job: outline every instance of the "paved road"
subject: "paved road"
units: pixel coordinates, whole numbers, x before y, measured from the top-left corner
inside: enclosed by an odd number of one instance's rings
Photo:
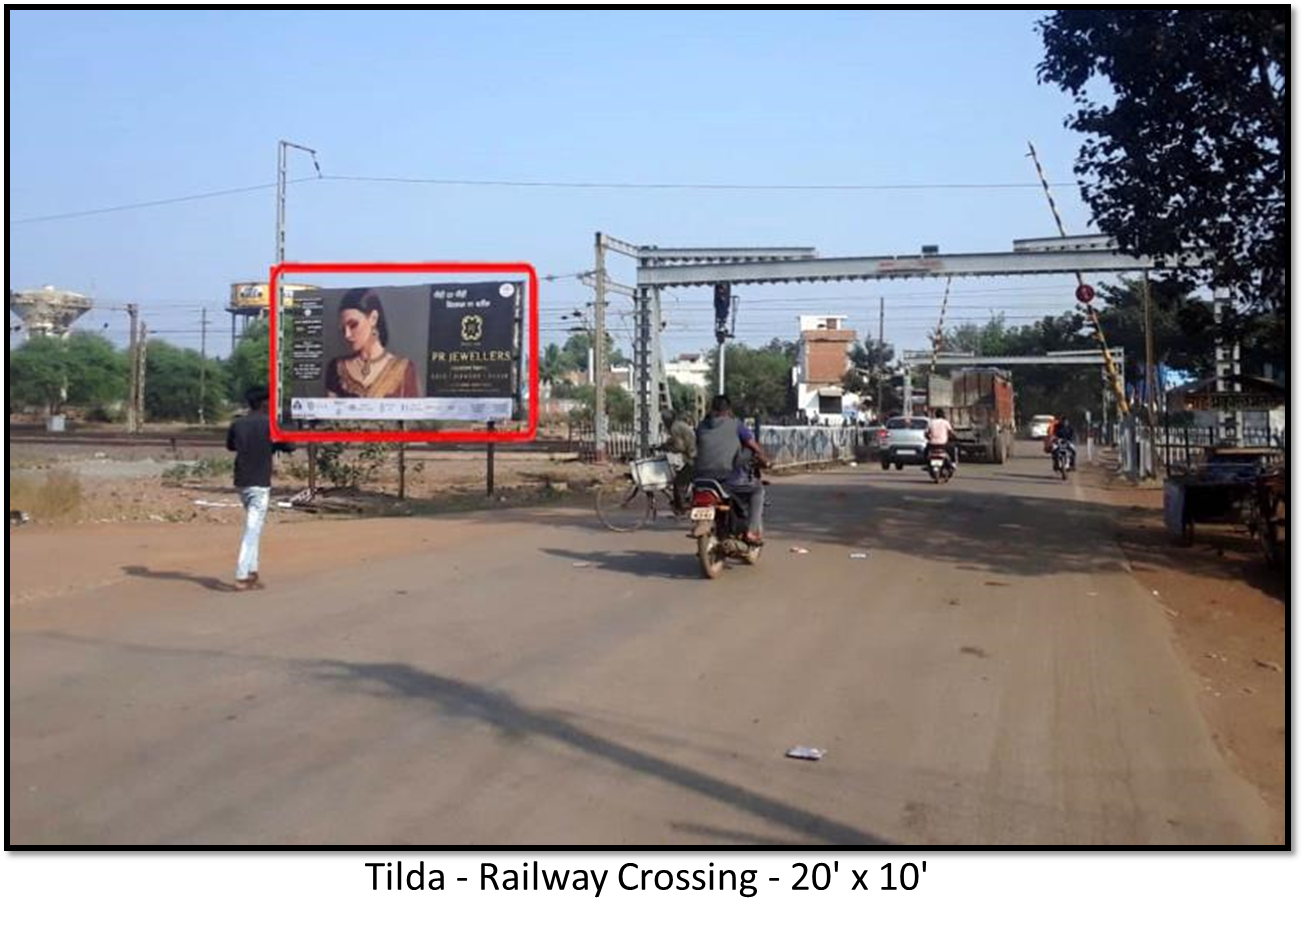
[[[964,843],[1248,843],[1270,838],[1268,811],[1256,791],[1227,768],[1196,709],[1193,677],[1170,647],[1162,608],[1128,570],[1111,538],[1110,511],[1092,490],[1051,479],[1044,456],[1026,452],[1004,468],[967,463],[949,487],[932,486],[921,472],[860,468],[776,480],[766,553],[757,567],[737,566],[713,583],[698,578],[690,541],[675,527],[615,536],[580,509],[511,511],[460,518],[272,525],[266,557],[267,590],[243,596],[211,588],[233,554],[232,530],[164,524],[88,548],[71,583],[33,589],[21,576],[75,548],[57,534],[11,533],[10,836],[15,843]],[[782,757],[795,744],[828,749],[817,764]]]

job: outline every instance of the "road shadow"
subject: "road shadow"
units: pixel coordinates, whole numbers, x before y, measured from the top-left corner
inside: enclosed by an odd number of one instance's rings
[[[676,579],[695,578],[699,575],[695,551],[685,537],[683,553],[677,553],[643,550],[622,550],[597,552],[547,548],[541,548],[539,552],[573,562],[591,563],[601,570],[619,572],[646,578],[654,577]]]
[[[214,577],[195,575],[191,573],[177,571],[155,570],[145,566],[135,565],[121,567],[123,573],[132,577],[166,581],[177,581],[188,582],[212,591],[228,592],[236,590],[234,584],[225,581]]]
[[[624,769],[668,783],[756,817],[787,828],[810,840],[840,845],[885,845],[889,844],[873,834],[710,775],[589,732],[570,720],[523,706],[507,694],[423,670],[406,663],[371,663],[321,659],[310,664],[318,680],[345,687],[359,687],[376,696],[426,701],[449,714],[484,724],[515,740],[544,739],[584,753]]]
[[[673,785],[794,832],[794,845],[822,842],[830,844],[886,846],[893,844],[873,833],[768,796],[751,789],[584,730],[576,715],[530,709],[505,693],[398,662],[369,663],[331,659],[300,659],[190,647],[180,648],[85,637],[46,630],[33,635],[78,646],[103,647],[159,658],[190,659],[198,657],[246,666],[252,663],[280,669],[308,680],[367,695],[427,703],[444,714],[482,724],[516,743],[538,738],[568,747],[620,768]],[[735,844],[782,844],[779,839],[673,821],[673,829],[730,840]]]

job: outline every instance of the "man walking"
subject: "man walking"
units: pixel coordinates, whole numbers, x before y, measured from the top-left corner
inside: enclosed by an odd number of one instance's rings
[[[227,449],[235,452],[234,483],[239,490],[245,513],[245,525],[237,563],[235,588],[238,592],[263,587],[258,574],[260,538],[269,505],[273,452],[292,452],[293,444],[271,441],[268,403],[270,394],[265,386],[253,386],[245,393],[250,412],[232,422],[227,433]]]

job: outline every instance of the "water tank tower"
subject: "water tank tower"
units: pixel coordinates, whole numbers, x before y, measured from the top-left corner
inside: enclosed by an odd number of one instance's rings
[[[41,289],[9,292],[9,310],[21,319],[28,336],[42,336],[67,337],[74,322],[92,308],[92,301],[90,297],[70,291],[57,290],[51,285]]]

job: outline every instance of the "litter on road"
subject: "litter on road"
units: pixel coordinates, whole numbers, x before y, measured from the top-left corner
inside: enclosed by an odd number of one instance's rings
[[[241,507],[238,503],[230,502],[217,502],[201,499],[197,499],[193,501],[196,506],[216,508],[236,508]]]
[[[852,559],[861,560],[868,559],[869,555],[868,552],[853,552],[849,554],[849,558]]]
[[[796,554],[808,554],[810,551],[806,548],[794,546],[790,548],[789,552]]]
[[[824,757],[827,751],[818,747],[797,746],[788,750],[785,755],[790,758],[799,759],[809,761],[818,761]]]

